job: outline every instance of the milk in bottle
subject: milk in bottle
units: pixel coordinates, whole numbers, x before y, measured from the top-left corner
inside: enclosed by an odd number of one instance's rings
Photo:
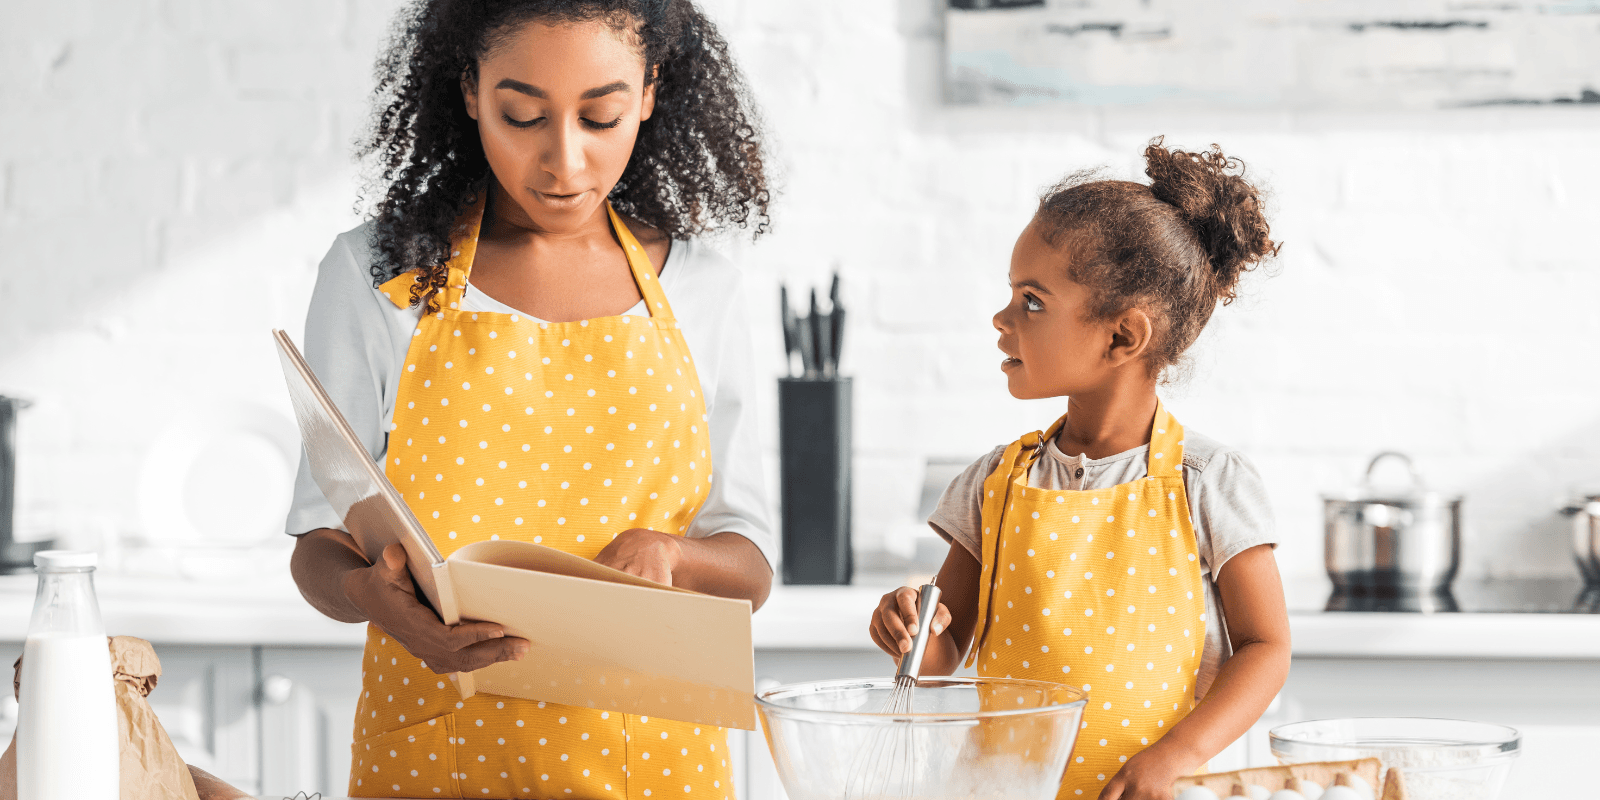
[[[24,647],[16,744],[18,800],[117,800],[119,793],[119,738],[108,646],[92,583],[96,559],[94,552],[44,551],[34,555],[39,578],[38,591]]]

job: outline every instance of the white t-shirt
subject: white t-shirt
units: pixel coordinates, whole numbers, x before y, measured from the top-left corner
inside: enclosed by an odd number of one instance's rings
[[[741,272],[727,259],[695,239],[673,241],[660,280],[694,359],[707,407],[714,479],[704,505],[686,532],[691,538],[731,531],[752,540],[773,565],[777,559],[776,540],[771,526],[755,410],[754,357]],[[420,307],[399,308],[373,286],[368,224],[339,235],[320,265],[307,317],[303,355],[374,460],[383,463],[402,370],[421,312]],[[320,528],[344,529],[342,523],[313,480],[303,451],[285,531],[295,536]],[[465,297],[468,309],[507,313],[515,311],[469,284]],[[644,314],[642,303],[629,313]]]
[[[1215,577],[1230,558],[1254,546],[1278,544],[1270,503],[1259,475],[1243,455],[1191,429],[1184,429],[1184,484],[1197,542],[1207,618],[1222,624],[1208,624],[1195,695],[1197,700],[1207,692],[1223,662],[1233,653],[1226,632],[1226,615],[1217,598]],[[1143,479],[1148,473],[1148,445],[1099,459],[1064,455],[1053,438],[1046,442],[1045,453],[1029,470],[1028,486],[1054,490],[1087,490],[1102,489]],[[1003,444],[964,470],[945,491],[928,522],[944,540],[958,542],[981,561],[983,481],[993,472],[1007,448]]]

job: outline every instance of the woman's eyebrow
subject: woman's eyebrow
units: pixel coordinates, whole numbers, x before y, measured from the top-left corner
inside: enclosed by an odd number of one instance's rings
[[[529,96],[542,99],[547,98],[547,94],[541,88],[510,78],[503,78],[496,86],[497,89],[511,89]]]
[[[509,89],[533,97],[543,99],[548,97],[547,93],[541,88],[510,78],[504,78],[496,85],[496,89]],[[626,81],[619,80],[605,85],[587,90],[579,98],[585,100],[598,98],[612,93],[629,91],[631,87]]]
[[[1012,288],[1022,288],[1024,287],[1033,289],[1042,294],[1050,295],[1052,293],[1040,283],[1032,279],[1025,279],[1012,282]]]
[[[626,81],[618,80],[611,83],[585,91],[579,98],[584,100],[598,98],[616,92],[626,92],[630,90],[630,86]]]

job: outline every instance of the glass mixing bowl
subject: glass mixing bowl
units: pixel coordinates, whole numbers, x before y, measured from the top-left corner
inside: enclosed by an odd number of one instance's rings
[[[1398,768],[1402,774],[1408,800],[1496,800],[1520,748],[1520,733],[1513,728],[1487,723],[1431,718],[1378,718],[1374,717],[1307,721],[1278,726],[1269,732],[1270,750],[1283,764],[1326,761],[1339,761],[1376,757],[1382,760],[1386,768]]]
[[[1057,792],[1081,724],[1087,695],[1074,687],[1038,681],[988,678],[936,678],[919,680],[909,697],[896,704],[893,678],[842,680],[781,686],[757,695],[758,712],[782,783],[791,800],[853,800],[869,798],[1052,800]]]

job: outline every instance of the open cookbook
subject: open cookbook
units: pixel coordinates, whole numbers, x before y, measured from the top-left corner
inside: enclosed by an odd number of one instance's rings
[[[389,543],[401,542],[417,586],[444,622],[487,621],[503,625],[507,635],[528,639],[532,645],[525,658],[451,676],[464,698],[479,692],[750,730],[756,727],[750,602],[712,596],[658,584],[555,549],[524,541],[485,541],[463,546],[446,559],[365,449],[286,333],[273,331],[313,478],[369,561],[375,562]]]

